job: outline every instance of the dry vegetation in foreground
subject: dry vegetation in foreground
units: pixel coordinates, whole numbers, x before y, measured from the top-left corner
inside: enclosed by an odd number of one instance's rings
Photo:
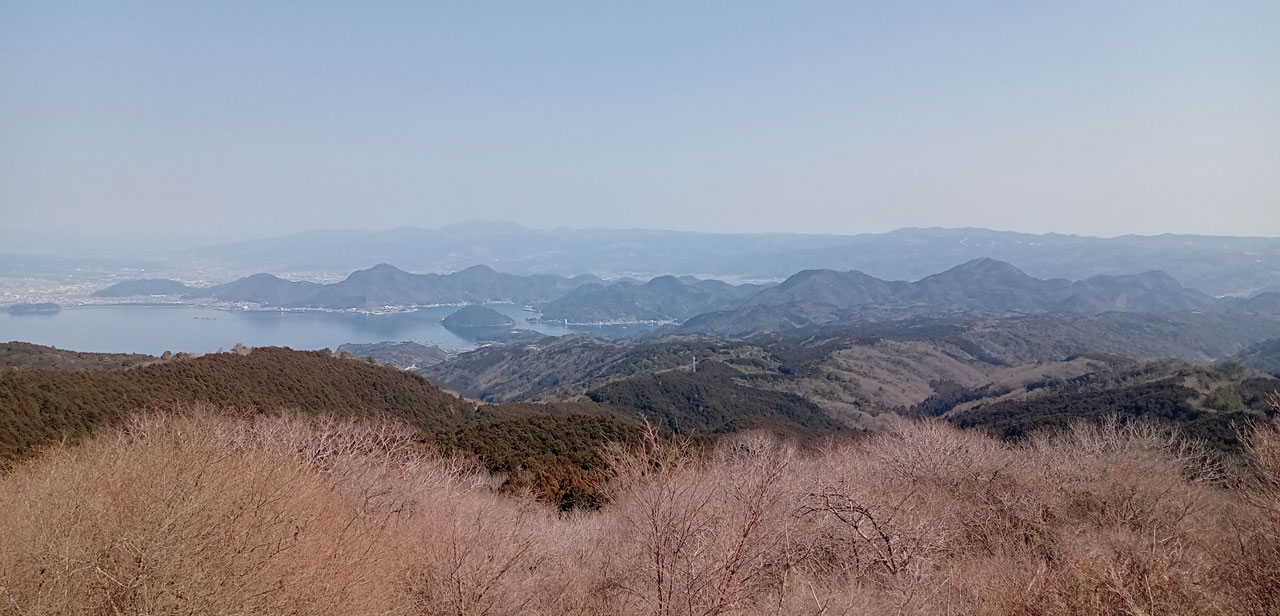
[[[706,453],[650,435],[630,451],[615,453],[611,502],[598,512],[561,515],[529,498],[496,494],[490,477],[473,463],[423,451],[409,430],[387,423],[260,416],[235,420],[202,408],[171,416],[134,418],[124,430],[47,453],[0,478],[0,613],[11,614],[592,614],[1276,614],[1280,606],[1280,431],[1265,426],[1250,438],[1248,478],[1227,482],[1206,457],[1150,426],[1087,426],[1013,445],[935,422],[902,422],[885,435],[801,453],[765,435],[740,435]]]

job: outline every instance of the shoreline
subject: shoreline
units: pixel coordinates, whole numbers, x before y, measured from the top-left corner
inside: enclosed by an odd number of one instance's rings
[[[485,306],[515,306],[515,302],[507,300],[481,303],[444,303],[400,306],[389,306],[378,309],[306,307],[275,307],[258,304],[229,302],[163,301],[140,301],[136,302],[122,301],[87,302],[71,304],[59,304],[59,311],[88,308],[190,308],[216,310],[227,312],[322,314],[353,314],[375,316],[409,314],[422,310],[449,307],[459,308],[472,305]],[[519,309],[524,312],[532,312],[540,316],[525,317],[524,322],[533,324],[588,328],[637,326],[644,327],[657,327],[679,324],[674,320],[628,320],[582,321],[543,318],[531,306],[523,306]],[[52,311],[38,314],[58,314]]]
[[[427,309],[450,307],[459,308],[470,305],[515,305],[510,301],[501,301],[478,303],[447,303],[395,306],[389,306],[378,309],[350,308],[299,307],[278,307],[249,303],[225,302],[185,302],[141,301],[137,302],[115,301],[113,302],[87,302],[59,304],[59,310],[69,310],[83,308],[194,308],[216,310],[231,312],[294,313],[318,313],[380,315],[405,314]],[[57,314],[53,310],[47,314]]]

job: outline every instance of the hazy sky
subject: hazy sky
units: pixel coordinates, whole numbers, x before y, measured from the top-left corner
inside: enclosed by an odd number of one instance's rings
[[[1280,235],[1280,1],[1257,2],[768,2],[346,2],[4,2],[0,3],[0,243],[58,231],[78,236],[124,231],[255,236],[320,228],[436,226],[479,217],[542,227],[647,227],[717,231],[863,232],[907,226],[967,226],[1104,235],[1171,232]]]

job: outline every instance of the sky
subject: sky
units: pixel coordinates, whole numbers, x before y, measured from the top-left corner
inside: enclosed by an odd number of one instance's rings
[[[0,1],[0,250],[44,242],[240,239],[318,229],[440,226],[483,217],[535,227],[636,227],[725,232],[860,233],[910,226],[965,226],[1092,235],[1183,233],[1280,236],[1280,2],[658,2],[78,2]]]

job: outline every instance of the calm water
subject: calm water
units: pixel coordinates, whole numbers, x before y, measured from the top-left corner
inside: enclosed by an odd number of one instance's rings
[[[53,315],[11,315],[0,311],[0,341],[17,340],[81,351],[98,352],[133,352],[159,354],[164,351],[200,353],[229,350],[237,341],[249,346],[287,346],[297,349],[337,348],[340,344],[407,340],[450,348],[473,348],[475,343],[444,328],[439,321],[454,311],[455,307],[429,308],[410,313],[375,315],[340,313],[312,313],[227,311],[186,307],[112,306],[67,308]],[[561,336],[570,330],[561,325],[525,322],[531,314],[510,303],[489,306],[517,320],[517,327]]]

